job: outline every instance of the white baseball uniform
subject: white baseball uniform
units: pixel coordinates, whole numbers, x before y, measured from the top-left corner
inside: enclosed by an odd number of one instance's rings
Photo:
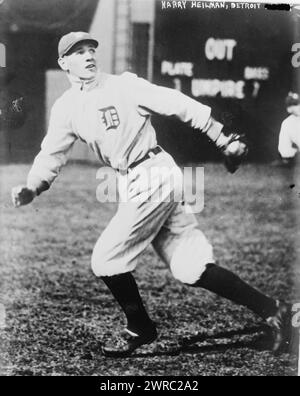
[[[283,158],[294,158],[300,148],[300,117],[293,115],[291,115],[283,121],[281,128],[279,139],[279,145],[278,149],[280,154]]]
[[[156,135],[151,123],[151,114],[156,113],[168,116],[175,116],[199,131],[204,130],[210,121],[211,109],[175,90],[154,85],[130,73],[125,73],[120,76],[101,74],[100,78],[87,84],[72,80],[72,87],[57,100],[52,109],[48,133],[43,140],[40,152],[36,158],[28,176],[27,185],[32,188],[39,188],[45,180],[50,186],[66,162],[68,153],[76,139],[81,139],[93,150],[100,161],[116,170],[127,170],[130,165],[144,157],[149,151],[157,145]],[[170,192],[179,192],[182,188],[182,172],[176,172],[176,180],[170,183],[170,179],[174,174],[174,168],[179,170],[172,157],[167,152],[162,152],[143,162],[127,174],[118,171],[120,197],[130,195],[126,202],[120,202],[118,211],[96,243],[92,257],[92,269],[97,276],[108,276],[131,271],[135,268],[141,253],[152,243],[157,253],[170,267],[174,276],[183,282],[191,284],[198,280],[205,269],[205,265],[214,262],[212,248],[202,232],[197,229],[197,222],[193,214],[187,214],[182,204],[166,198]],[[141,169],[152,177],[151,172],[152,167],[163,167],[171,170],[157,182],[144,183],[143,178],[138,178]]]

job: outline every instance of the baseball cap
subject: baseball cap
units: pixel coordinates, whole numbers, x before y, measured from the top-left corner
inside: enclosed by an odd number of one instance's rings
[[[61,57],[67,54],[71,49],[74,45],[82,41],[87,41],[93,44],[97,48],[99,44],[97,40],[93,39],[91,35],[89,33],[85,32],[72,32],[63,36],[60,40],[58,46],[58,53],[59,57]]]
[[[294,106],[296,106],[300,104],[300,99],[299,94],[291,92],[289,92],[288,96],[286,98],[285,102],[287,107]]]

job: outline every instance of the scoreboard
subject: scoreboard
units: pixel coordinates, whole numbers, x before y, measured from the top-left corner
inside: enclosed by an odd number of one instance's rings
[[[262,4],[259,8],[248,9],[235,7],[233,2],[231,8],[206,8],[204,2],[165,2],[157,1],[156,5],[154,58],[153,69],[153,82],[177,89],[197,100],[212,107],[214,116],[231,128],[246,133],[252,144],[251,159],[256,160],[265,160],[274,158],[277,153],[277,145],[281,122],[287,115],[284,105],[284,99],[290,90],[296,89],[293,74],[295,70],[291,63],[294,29],[294,19],[291,12],[266,10]],[[216,159],[216,152],[204,138],[176,121],[157,118],[156,123],[160,143],[174,154],[181,161],[196,161]],[[184,7],[171,7],[180,3],[186,3]],[[170,8],[166,7],[165,3],[171,3]]]

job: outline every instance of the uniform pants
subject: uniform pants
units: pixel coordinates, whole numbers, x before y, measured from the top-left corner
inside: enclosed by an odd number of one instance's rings
[[[176,279],[187,284],[193,284],[200,278],[208,263],[214,263],[213,251],[212,247],[200,229],[194,214],[188,213],[182,199],[183,183],[183,173],[168,153],[163,152],[145,161],[127,174],[118,174],[118,186],[120,202],[116,213],[96,243],[92,256],[92,270],[97,277],[110,276],[133,271],[141,260],[141,255],[147,247],[151,244],[159,256],[170,269]]]

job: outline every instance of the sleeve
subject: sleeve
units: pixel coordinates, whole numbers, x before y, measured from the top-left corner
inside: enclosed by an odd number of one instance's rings
[[[292,158],[296,156],[297,150],[294,146],[294,145],[290,137],[289,130],[288,126],[285,121],[282,124],[279,139],[279,145],[278,150],[282,158]]]
[[[41,145],[41,149],[39,153],[36,157],[27,178],[27,186],[39,193],[49,188],[59,173],[62,167],[66,164],[69,152],[77,138],[77,137],[71,128],[71,124],[66,115],[65,108],[56,102],[53,107],[51,113],[48,131]]]
[[[183,122],[188,124],[195,129],[204,130],[210,120],[211,114],[211,108],[202,104],[177,90],[164,87],[153,84],[141,78],[139,78],[134,74],[126,72],[123,75],[130,84],[128,87],[134,96],[139,108],[143,111],[149,114],[154,113],[167,116],[174,116],[178,118]]]

